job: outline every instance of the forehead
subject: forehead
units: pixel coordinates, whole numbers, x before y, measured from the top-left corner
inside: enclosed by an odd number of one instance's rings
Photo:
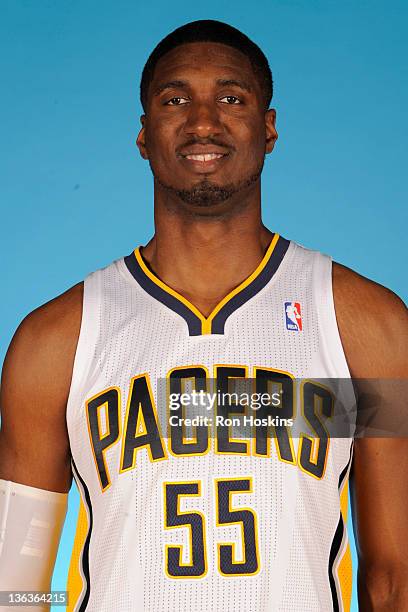
[[[220,43],[204,42],[184,43],[171,50],[158,61],[153,76],[153,83],[168,77],[181,76],[187,73],[191,78],[196,74],[201,77],[205,76],[217,78],[244,76],[252,82],[256,83],[256,77],[249,59],[245,54],[234,48]]]

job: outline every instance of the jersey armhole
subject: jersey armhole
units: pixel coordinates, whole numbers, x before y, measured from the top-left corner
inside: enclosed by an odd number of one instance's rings
[[[333,266],[332,257],[317,252],[315,259],[313,274],[313,294],[316,301],[315,306],[318,317],[318,324],[320,341],[324,347],[326,356],[330,360],[330,364],[335,377],[340,378],[351,378],[351,374],[349,368],[342,343],[338,326],[334,302],[332,268]]]
[[[85,278],[84,282],[81,325],[73,366],[73,370],[67,404],[67,417],[70,410],[75,410],[76,405],[80,398],[84,383],[89,377],[95,361],[96,353],[96,349],[100,332],[101,313],[100,286],[100,272],[98,271],[91,274]]]

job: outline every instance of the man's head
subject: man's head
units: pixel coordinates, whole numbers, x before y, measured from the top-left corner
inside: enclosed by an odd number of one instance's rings
[[[273,95],[273,84],[272,75],[267,58],[260,48],[242,32],[227,24],[213,20],[200,20],[183,25],[165,37],[155,48],[150,55],[143,69],[140,86],[140,95],[142,106],[146,113],[147,107],[149,88],[153,78],[155,69],[159,60],[170,51],[180,45],[197,42],[209,42],[225,44],[239,51],[247,56],[256,75],[264,97],[266,111],[268,109]]]
[[[196,214],[210,216],[225,213],[228,202],[232,205],[244,192],[258,184],[265,154],[271,151],[277,137],[275,126],[275,112],[268,109],[272,94],[272,76],[266,57],[256,44],[238,30],[220,22],[205,20],[184,25],[171,33],[159,43],[150,56],[144,68],[141,81],[141,99],[145,114],[142,118],[143,127],[138,138],[138,146],[143,157],[149,160],[158,188],[173,196]]]

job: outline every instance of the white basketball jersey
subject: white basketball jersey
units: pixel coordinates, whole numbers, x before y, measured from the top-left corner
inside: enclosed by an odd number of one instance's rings
[[[82,498],[68,580],[69,610],[95,612],[209,612],[321,612],[349,610],[351,594],[351,560],[346,531],[347,484],[352,448],[351,438],[329,437],[323,424],[323,413],[330,417],[330,401],[336,401],[332,380],[350,378],[337,327],[332,292],[332,263],[329,257],[304,248],[275,234],[262,262],[251,276],[221,301],[208,318],[151,272],[138,250],[85,278],[83,316],[67,410],[67,421],[75,479]],[[287,426],[254,425],[249,436],[228,426],[218,427],[218,404],[206,409],[207,421],[196,424],[176,420],[176,426],[168,428],[169,407],[167,390],[224,390],[250,378],[258,391],[283,387],[289,400],[279,408],[284,416],[301,418],[301,432],[295,436]],[[231,403],[225,417],[247,410]],[[174,414],[189,417],[189,409],[183,408]]]

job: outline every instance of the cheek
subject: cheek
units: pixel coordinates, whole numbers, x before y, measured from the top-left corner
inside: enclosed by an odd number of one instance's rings
[[[172,131],[169,125],[164,121],[158,122],[153,125],[149,125],[146,129],[146,134],[145,138],[147,151],[151,162],[158,161],[163,158],[168,157],[171,145],[174,141],[174,136],[172,136]]]
[[[249,122],[245,124],[241,124],[240,129],[240,154],[239,156],[242,160],[246,159],[246,163],[253,163],[253,165],[257,165],[263,157],[265,153],[266,137],[266,132],[264,123],[256,122]]]
[[[266,142],[266,130],[265,123],[257,121],[257,122],[253,124],[252,129],[252,138],[253,146],[260,150],[264,150]]]
[[[178,127],[172,123],[170,124],[165,118],[147,126],[145,138],[146,147],[149,163],[154,175],[159,178],[166,184],[174,184],[184,186],[184,172],[177,158],[175,150],[178,136]]]

